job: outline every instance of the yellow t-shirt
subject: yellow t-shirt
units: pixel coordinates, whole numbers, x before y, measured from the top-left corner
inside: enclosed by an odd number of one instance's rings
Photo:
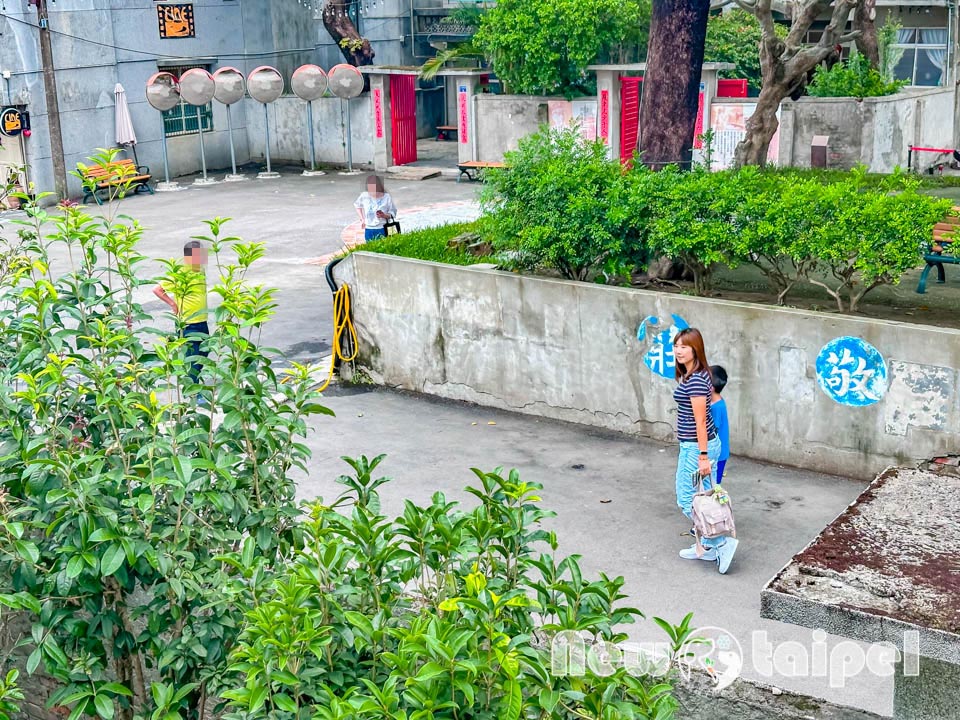
[[[178,288],[168,279],[161,282],[164,291],[173,296],[177,304],[179,315],[186,324],[206,322],[208,317],[207,306],[207,289],[205,272],[201,270],[192,270],[188,268],[186,275],[189,280],[189,284],[182,296],[178,296]]]

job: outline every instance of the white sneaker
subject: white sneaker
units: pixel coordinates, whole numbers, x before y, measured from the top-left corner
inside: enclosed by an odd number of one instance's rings
[[[684,559],[692,560],[717,561],[718,558],[716,549],[712,548],[705,548],[702,556],[697,556],[697,547],[695,543],[689,548],[684,549],[679,552],[679,556]]]
[[[739,543],[738,539],[731,537],[727,537],[722,544],[717,547],[716,557],[720,574],[726,574],[730,566]]]

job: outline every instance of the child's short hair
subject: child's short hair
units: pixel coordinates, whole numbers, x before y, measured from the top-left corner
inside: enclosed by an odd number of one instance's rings
[[[728,380],[728,376],[726,371],[722,366],[716,365],[710,366],[710,369],[712,382],[714,391],[720,394],[726,385]]]
[[[193,249],[200,249],[203,245],[197,240],[192,240],[185,243],[183,250],[184,257],[191,257]]]

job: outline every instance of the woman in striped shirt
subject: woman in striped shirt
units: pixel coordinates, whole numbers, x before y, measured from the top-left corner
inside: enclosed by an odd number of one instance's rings
[[[701,332],[693,327],[679,331],[673,342],[677,385],[673,396],[677,404],[677,436],[680,445],[676,481],[677,502],[683,513],[690,519],[695,491],[692,478],[697,471],[703,479],[704,490],[712,487],[716,481],[716,464],[721,451],[721,445],[710,410],[713,387]],[[702,539],[707,551],[698,559],[716,562],[720,573],[725,574],[729,568],[738,544],[734,537]],[[696,544],[680,552],[681,558],[694,560],[698,558]]]

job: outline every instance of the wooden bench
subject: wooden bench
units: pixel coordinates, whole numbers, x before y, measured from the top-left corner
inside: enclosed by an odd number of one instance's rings
[[[134,189],[134,194],[144,190],[151,194],[155,193],[149,184],[151,177],[148,167],[135,165],[132,159],[121,159],[110,163],[106,166],[94,165],[78,169],[81,178],[84,182],[84,203],[92,196],[98,205],[102,205],[104,199],[109,199],[111,188],[125,187]]]
[[[448,136],[451,134],[456,134],[458,131],[458,127],[454,125],[441,125],[437,127],[438,134],[436,140],[439,141],[452,139]]]
[[[471,182],[482,178],[483,171],[493,168],[503,168],[507,166],[501,162],[468,161],[458,164],[458,168],[460,172],[457,180],[458,184],[463,177],[467,177]]]
[[[924,249],[924,258],[926,265],[921,274],[916,293],[925,294],[927,279],[933,266],[937,268],[937,285],[946,283],[944,264],[960,264],[960,257],[954,256],[952,245],[960,229],[960,207],[954,207],[952,212],[940,223],[935,226],[931,241]]]

